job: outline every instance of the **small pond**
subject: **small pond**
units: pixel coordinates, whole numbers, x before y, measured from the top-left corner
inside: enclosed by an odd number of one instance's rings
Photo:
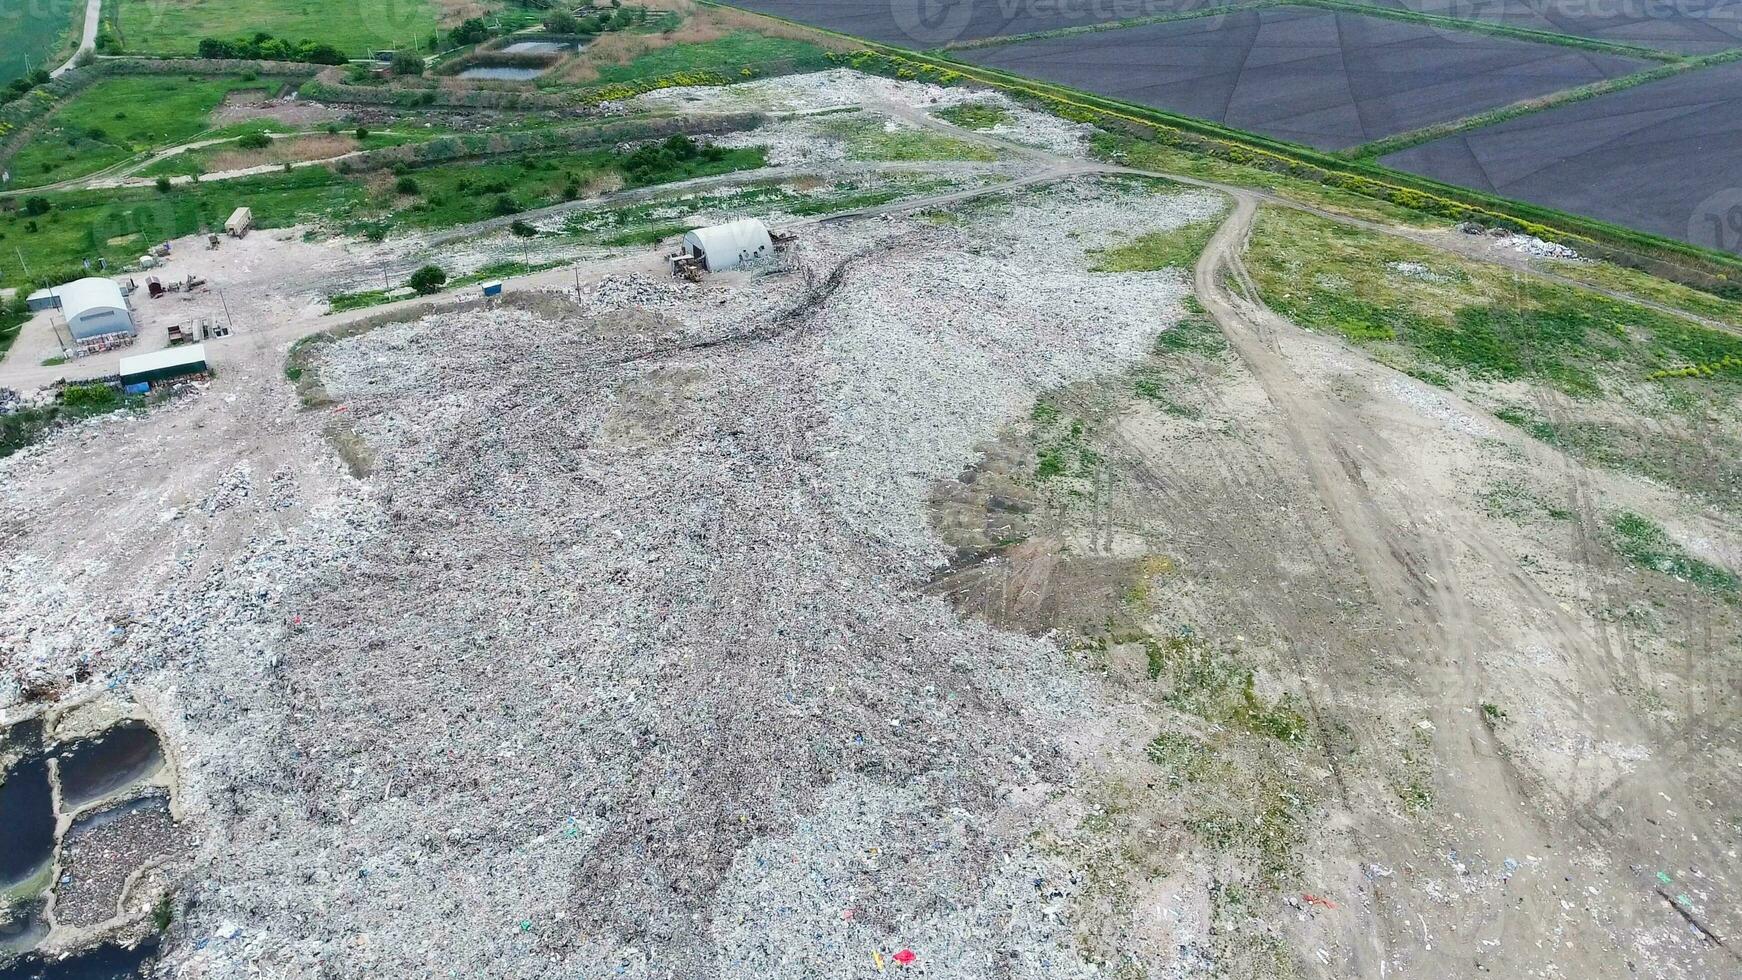
[[[0,980],[130,980],[144,976],[143,966],[158,952],[159,942],[156,937],[149,937],[138,946],[128,947],[112,943],[104,943],[66,958],[51,960],[31,953],[7,965],[0,966]]]
[[[0,849],[0,892],[8,892],[41,873],[52,857],[54,845],[55,817],[47,761],[41,751],[41,725],[33,721],[19,724],[3,734],[5,747],[23,754],[12,766],[0,772]]]
[[[480,66],[466,69],[460,72],[457,77],[464,79],[527,80],[535,78],[542,74],[545,69],[537,68],[500,66]]]
[[[569,43],[550,41],[522,41],[510,44],[500,49],[502,53],[519,54],[559,54],[578,50],[579,45]]]
[[[63,809],[70,811],[154,774],[163,764],[162,750],[156,733],[144,722],[130,721],[116,726],[96,737],[74,742],[58,754]]]

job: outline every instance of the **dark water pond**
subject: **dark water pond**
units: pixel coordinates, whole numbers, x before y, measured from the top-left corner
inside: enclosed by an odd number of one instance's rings
[[[149,937],[137,947],[126,947],[114,944],[103,944],[70,957],[52,960],[33,955],[27,955],[6,966],[0,966],[0,980],[129,980],[143,976],[143,967],[158,953],[159,943],[155,937]]]
[[[153,774],[162,766],[163,756],[157,733],[143,722],[129,721],[113,727],[95,737],[78,741],[58,751],[63,807],[68,812]]]

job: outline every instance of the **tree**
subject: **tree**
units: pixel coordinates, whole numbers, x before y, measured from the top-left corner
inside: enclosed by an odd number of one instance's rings
[[[574,34],[579,32],[579,21],[569,10],[558,8],[547,13],[543,20],[543,25],[547,31],[559,34]]]
[[[401,50],[395,52],[390,63],[391,74],[405,76],[423,75],[425,64],[423,57],[412,51]]]
[[[489,28],[481,18],[471,18],[464,21],[449,32],[449,41],[456,46],[463,46],[481,43],[490,36]]]
[[[438,292],[447,280],[447,275],[442,269],[433,265],[426,265],[413,273],[409,280],[410,287],[420,295],[428,295]]]
[[[23,213],[28,216],[38,216],[48,213],[52,207],[52,203],[46,198],[38,196],[26,198],[23,204]]]

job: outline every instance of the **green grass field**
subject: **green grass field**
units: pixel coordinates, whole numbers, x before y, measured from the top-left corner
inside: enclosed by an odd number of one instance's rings
[[[144,153],[188,141],[210,128],[209,115],[231,91],[274,87],[277,83],[268,80],[206,79],[151,75],[108,78],[89,86],[44,122],[34,137],[11,159],[12,189],[39,186],[95,173]]]
[[[632,166],[633,155],[608,151],[542,154],[511,160],[467,161],[409,171],[416,192],[399,194],[391,174],[349,175],[318,166],[235,180],[177,186],[166,194],[149,187],[110,191],[68,191],[43,196],[53,205],[45,214],[29,215],[22,209],[0,216],[0,282],[15,283],[49,275],[73,276],[83,259],[104,258],[115,264],[134,260],[153,243],[219,226],[236,206],[250,205],[258,228],[273,228],[313,222],[364,235],[383,236],[402,228],[442,228],[549,205],[577,195],[595,177],[638,187],[763,166],[762,148],[739,148],[708,158],[663,161],[653,168]]]
[[[588,85],[622,83],[686,72],[736,72],[744,66],[790,62],[799,70],[821,70],[832,66],[822,48],[808,42],[765,36],[746,31],[738,31],[708,42],[675,44],[644,53],[625,64],[605,64],[597,67],[598,77]]]
[[[15,79],[37,68],[54,69],[68,51],[68,42],[74,22],[82,19],[84,0],[0,0],[0,57],[0,85]]]
[[[293,41],[308,40],[331,44],[348,54],[363,55],[373,50],[421,44],[435,31],[437,7],[431,0],[359,0],[350,3],[327,0],[119,0],[119,27],[125,50],[135,53],[184,55],[195,53],[199,41],[206,36],[227,39],[263,32]]]

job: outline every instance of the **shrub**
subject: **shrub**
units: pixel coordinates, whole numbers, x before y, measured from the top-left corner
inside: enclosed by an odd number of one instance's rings
[[[34,196],[25,199],[23,206],[23,213],[28,216],[38,216],[48,213],[52,208],[52,204],[46,197]]]
[[[263,149],[271,143],[271,139],[264,133],[255,132],[242,135],[237,141],[238,147],[245,149]]]
[[[447,279],[446,273],[438,267],[433,265],[426,265],[413,273],[408,282],[411,288],[421,295],[427,295],[438,292]]]
[[[416,195],[420,193],[420,188],[416,180],[410,176],[400,176],[395,185],[395,189],[398,194],[405,195]]]
[[[471,18],[464,21],[449,32],[449,41],[456,46],[461,46],[480,43],[490,37],[490,30],[483,20],[479,18]]]
[[[538,234],[537,229],[525,221],[516,219],[511,225],[510,229],[513,234],[519,237],[533,237]]]
[[[503,194],[495,199],[492,208],[494,214],[498,216],[505,216],[513,214],[519,210],[518,206],[510,196]]]
[[[402,50],[394,52],[390,65],[391,73],[398,76],[414,76],[423,74],[425,67],[424,59],[414,52]]]
[[[354,131],[354,137],[360,141],[365,140],[369,134],[369,130],[363,126],[358,126]]]
[[[558,8],[547,13],[543,20],[543,25],[545,29],[553,33],[564,34],[576,34],[579,30],[579,24],[577,18],[567,10]]]
[[[171,189],[171,181],[169,177],[164,175],[159,175],[156,179],[154,183],[158,192],[163,193],[168,193]]]

